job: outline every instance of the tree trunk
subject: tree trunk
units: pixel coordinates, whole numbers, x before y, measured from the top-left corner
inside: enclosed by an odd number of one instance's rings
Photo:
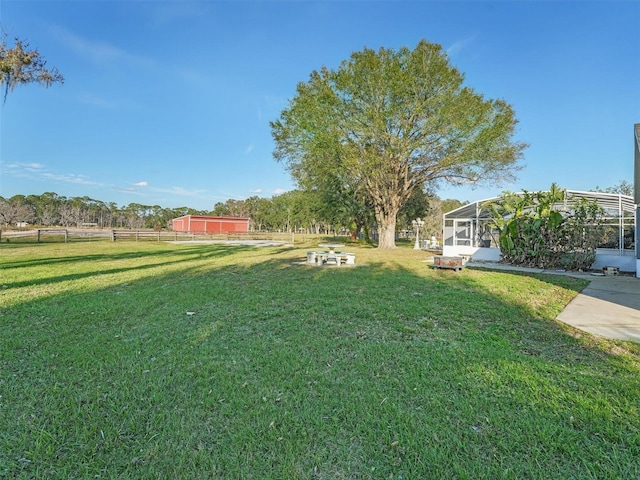
[[[395,240],[395,236],[397,212],[390,213],[380,212],[376,212],[376,216],[378,227],[378,232],[379,236],[378,247],[380,249],[391,249],[396,248]]]

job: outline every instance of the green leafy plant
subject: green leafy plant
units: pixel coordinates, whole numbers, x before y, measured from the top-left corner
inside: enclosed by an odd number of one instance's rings
[[[560,188],[554,183],[548,191],[515,193],[505,192],[499,200],[485,204],[493,220],[493,225],[499,232],[499,244],[503,258],[506,262],[517,265],[545,268],[561,268],[573,270],[588,269],[595,260],[595,251],[599,238],[601,209],[595,201],[590,201],[584,198],[568,198],[566,190]]]

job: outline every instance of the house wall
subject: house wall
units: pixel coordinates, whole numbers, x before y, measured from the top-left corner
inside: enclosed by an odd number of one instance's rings
[[[635,221],[635,227],[636,229],[635,234],[636,268],[636,277],[640,279],[640,226],[638,221],[640,218],[640,204],[636,204]],[[640,189],[640,186],[635,187]]]
[[[640,278],[640,226],[638,222],[640,218],[640,123],[634,124],[634,192],[635,214],[635,243],[636,263],[635,268],[637,278]]]

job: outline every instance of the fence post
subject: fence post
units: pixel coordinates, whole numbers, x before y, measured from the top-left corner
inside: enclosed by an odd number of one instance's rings
[[[116,231],[114,230],[112,230],[111,238],[114,243],[116,240]]]
[[[37,229],[37,243],[40,243],[41,230],[39,229]]]
[[[68,230],[65,229],[65,243],[68,243]]]

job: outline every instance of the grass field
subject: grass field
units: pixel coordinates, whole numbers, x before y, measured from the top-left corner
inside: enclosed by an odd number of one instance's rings
[[[321,268],[299,264],[310,245],[262,248],[107,241],[0,246],[0,478],[205,479],[640,479],[640,350],[637,344],[599,340],[556,323],[553,319],[585,284],[580,280],[559,276],[528,276],[505,272],[432,270],[424,263],[425,253],[403,248],[388,253],[362,246],[347,247],[356,253],[358,266],[350,268]]]

